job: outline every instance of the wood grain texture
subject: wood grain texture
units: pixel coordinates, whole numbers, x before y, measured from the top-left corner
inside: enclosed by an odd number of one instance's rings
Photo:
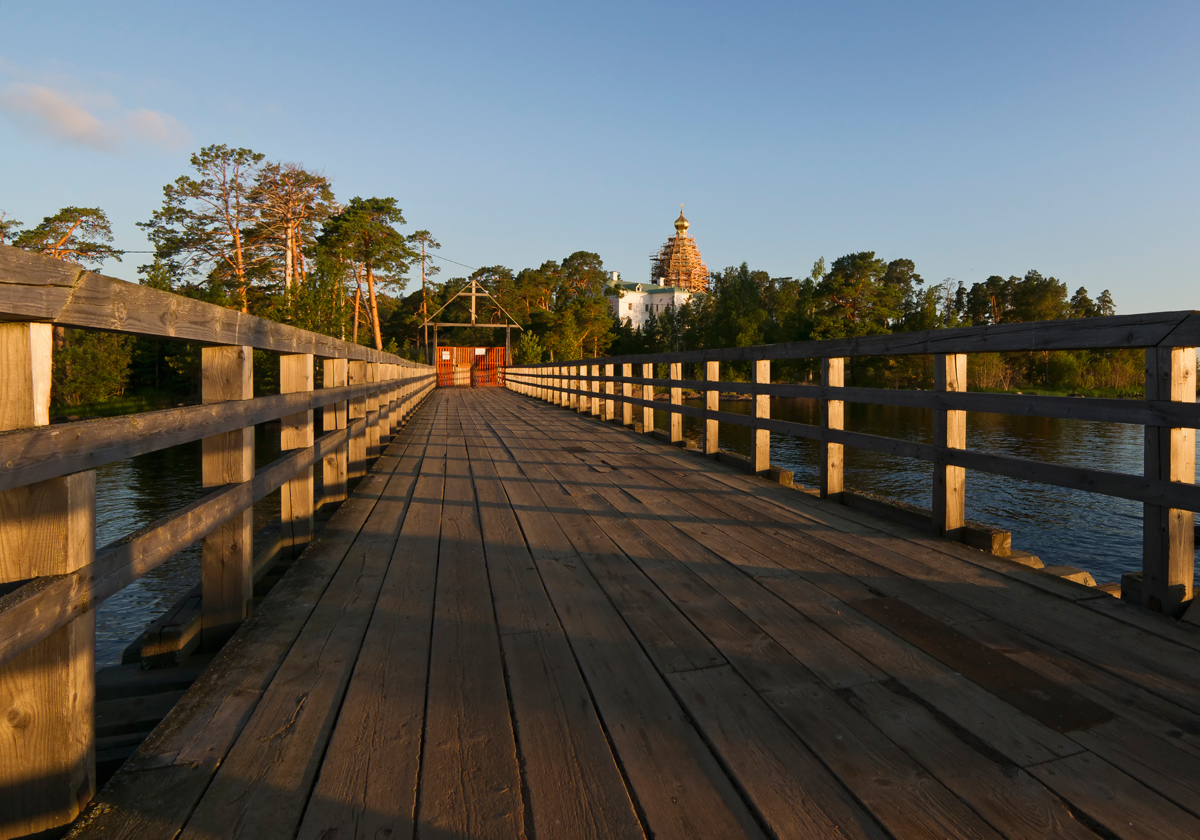
[[[408,503],[405,509],[390,501],[391,514],[402,518],[398,538],[335,725],[297,836],[301,838],[348,837],[412,836],[415,825],[416,795],[422,743],[442,499],[445,480],[445,448],[434,440],[429,446],[409,447],[400,458],[388,491],[401,493]],[[427,442],[434,425],[428,423],[420,437]],[[377,536],[377,551],[387,548]]]
[[[174,838],[187,821],[269,684],[363,528],[388,483],[384,475],[373,475],[359,484],[354,495],[334,514],[317,545],[303,554],[241,630],[222,649],[211,666],[126,765],[127,776],[118,775],[100,794],[97,803],[77,822],[71,838],[120,838],[138,840]]]
[[[313,468],[308,466],[283,486],[281,496],[281,532],[284,548],[295,556],[309,543],[313,536],[314,492]],[[280,393],[311,392],[314,388],[314,357],[310,354],[291,354],[280,357]],[[314,444],[315,427],[313,412],[309,411],[282,418],[280,444],[283,451],[306,448]]]
[[[934,462],[932,516],[934,533],[948,539],[961,540],[966,521],[965,506],[965,471],[962,467]],[[934,357],[934,388],[940,392],[961,392],[967,389],[967,356],[963,354],[941,354]],[[941,448],[966,449],[966,412],[957,410],[935,410],[933,444]]]
[[[323,479],[323,504],[338,504],[346,498],[347,489],[348,445],[329,452],[322,461]],[[323,361],[323,389],[330,389],[347,386],[348,368],[348,361],[343,359],[328,359]],[[325,432],[346,428],[347,420],[347,402],[339,401],[324,406],[322,427]]]
[[[843,447],[841,443],[822,439],[820,446],[819,479],[820,494],[824,498],[837,498],[844,488],[843,477]],[[841,430],[844,426],[844,401],[829,398],[822,400],[820,411],[822,428],[828,430]],[[822,360],[821,377],[822,385],[826,387],[839,387],[844,385],[845,358],[831,357]]]
[[[1143,605],[1170,615],[1178,615],[1193,598],[1195,540],[1194,535],[1195,515],[1192,511],[1150,503],[1143,507]],[[1145,477],[1175,483],[1194,484],[1196,476],[1196,441],[1194,429],[1147,426],[1145,430]],[[1194,348],[1165,347],[1146,350],[1146,397],[1150,399],[1195,404],[1197,391],[1197,356]]]
[[[5,396],[0,402],[0,431],[48,425],[52,364],[52,328],[49,324],[19,323],[0,323],[0,392]]]
[[[68,611],[55,617],[62,625],[0,667],[0,834],[14,837],[67,824],[87,804],[95,790],[94,701],[94,612]],[[96,473],[88,471],[0,494],[0,582],[24,577],[70,575],[77,581],[89,574],[94,557]]]

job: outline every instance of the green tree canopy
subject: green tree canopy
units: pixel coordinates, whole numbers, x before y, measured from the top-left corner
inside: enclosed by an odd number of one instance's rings
[[[363,281],[367,285],[376,349],[383,347],[375,282],[403,289],[405,274],[417,256],[407,239],[396,230],[395,225],[403,225],[405,221],[395,199],[374,197],[365,199],[356,196],[345,209],[328,219],[318,240],[320,246],[329,250],[352,266],[357,285],[355,301],[355,340],[357,340],[358,313]]]
[[[64,260],[84,264],[99,264],[110,258],[120,260],[123,253],[107,244],[112,241],[111,226],[105,212],[98,207],[71,207],[63,208],[53,215],[44,218],[40,224],[15,236],[12,244],[16,247]]]

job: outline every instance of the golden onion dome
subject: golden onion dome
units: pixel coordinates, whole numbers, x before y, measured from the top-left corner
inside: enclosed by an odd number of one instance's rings
[[[683,206],[681,203],[681,210],[680,215],[674,224],[676,230],[678,235],[684,235],[689,227],[689,223],[683,214]]]

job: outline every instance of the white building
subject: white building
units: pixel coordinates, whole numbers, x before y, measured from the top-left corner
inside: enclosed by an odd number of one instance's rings
[[[681,307],[691,299],[692,293],[678,287],[619,281],[619,272],[613,272],[612,284],[619,290],[620,294],[613,298],[614,315],[623,322],[629,322],[633,329],[640,330],[653,312],[659,318],[670,306]]]
[[[674,224],[676,235],[670,238],[657,254],[651,257],[651,283],[626,283],[620,281],[619,272],[612,272],[611,283],[621,293],[614,298],[614,314],[621,322],[627,322],[636,330],[640,330],[652,314],[660,317],[672,306],[681,307],[689,301],[693,294],[703,294],[708,287],[708,272],[694,240],[687,232],[690,224],[683,214],[681,204],[681,212]]]

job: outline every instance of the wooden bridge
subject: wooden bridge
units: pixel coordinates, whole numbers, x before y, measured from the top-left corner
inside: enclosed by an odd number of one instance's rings
[[[0,837],[70,826],[70,837],[815,837],[1197,837],[1200,825],[1200,631],[1178,615],[1191,605],[1194,469],[1196,314],[1179,313],[761,348],[508,369],[506,389],[433,389],[427,367],[0,249],[0,371],[5,393],[0,451],[0,572],[0,681]],[[92,624],[96,604],[185,546],[205,539],[203,643],[220,651],[163,722],[102,789],[95,793]],[[1125,598],[1070,580],[964,520],[962,469],[996,472],[1142,500],[1148,522],[1142,577],[1127,580]],[[181,338],[205,344],[205,405],[86,423],[44,426],[51,324]],[[965,352],[1009,349],[1023,347],[1146,347],[1149,400],[1064,400],[965,393]],[[1147,474],[1126,477],[970,451],[958,429],[966,410],[1092,417],[1147,426]],[[110,547],[92,547],[94,466],[196,438],[204,440],[208,498]],[[933,504],[921,529],[847,505],[840,455],[842,446],[885,447],[934,462]],[[248,618],[253,575],[244,510],[277,487],[283,490],[283,532],[296,557]],[[843,387],[841,359],[884,352],[935,354],[938,389],[908,392]],[[936,413],[935,442],[915,445],[842,429],[844,400],[929,405]],[[743,469],[713,459],[718,429],[687,451],[677,422],[658,441],[652,411],[753,426],[757,448]],[[801,434],[821,441],[822,486],[811,491],[784,486],[770,464],[769,431]],[[246,427],[282,417],[286,456],[257,473],[246,469]],[[824,403],[819,428],[770,419],[769,396],[795,389]],[[755,395],[754,418],[683,405],[682,388]],[[281,395],[253,397],[248,361],[252,347],[280,355]],[[772,383],[770,358],[824,358],[822,385]],[[722,382],[719,364],[751,361],[754,382]],[[337,508],[314,540],[314,510]],[[703,365],[704,378],[684,379],[685,365]]]

